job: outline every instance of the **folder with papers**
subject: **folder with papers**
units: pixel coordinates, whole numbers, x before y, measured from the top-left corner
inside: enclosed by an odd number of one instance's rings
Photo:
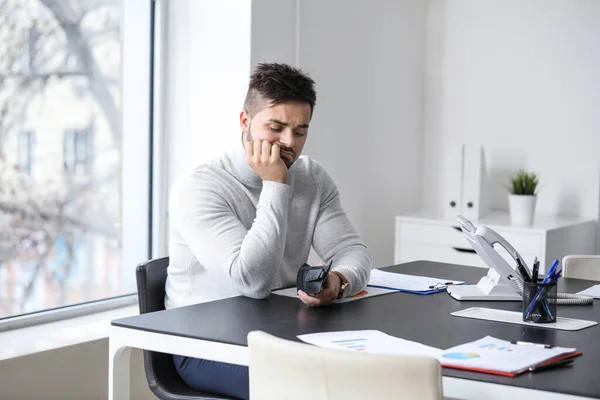
[[[554,366],[563,366],[559,361],[573,358],[582,354],[574,348],[566,348],[549,345],[540,345],[533,343],[507,341],[488,336],[473,342],[459,345],[446,350],[442,350],[416,342],[397,338],[375,330],[347,331],[313,333],[297,336],[300,340],[317,346],[352,351],[423,356],[435,358],[445,367],[512,377],[516,376],[524,372]]]
[[[377,288],[388,289],[425,295],[442,291],[446,291],[446,286],[464,284],[464,281],[458,281],[440,278],[417,276],[383,271],[376,269],[372,269],[368,286]]]
[[[537,345],[532,343],[522,343],[518,344],[488,336],[479,340],[453,347],[442,352],[438,359],[444,367],[453,368],[513,377],[527,371],[532,368],[554,363],[560,360],[576,357],[582,354],[574,348],[567,348],[552,346]]]

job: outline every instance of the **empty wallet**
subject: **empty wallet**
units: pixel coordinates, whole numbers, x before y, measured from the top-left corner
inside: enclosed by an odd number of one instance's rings
[[[324,282],[327,277],[332,264],[331,261],[328,266],[311,266],[305,262],[299,269],[297,276],[297,289],[301,290],[310,295],[318,294],[321,290]]]

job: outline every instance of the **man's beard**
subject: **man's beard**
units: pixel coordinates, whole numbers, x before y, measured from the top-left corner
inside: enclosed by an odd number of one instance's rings
[[[288,170],[289,170],[295,161],[295,153],[293,149],[292,148],[284,147],[280,144],[279,143],[280,151],[280,157],[286,166]],[[246,140],[248,142],[252,142],[255,140],[254,139],[251,133],[251,127],[249,124]],[[291,157],[291,161],[281,155],[284,153],[288,153]]]

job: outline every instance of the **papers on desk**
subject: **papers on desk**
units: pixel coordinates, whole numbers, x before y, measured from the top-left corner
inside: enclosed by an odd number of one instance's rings
[[[349,331],[329,332],[298,335],[299,340],[321,347],[359,352],[421,356],[436,358],[442,366],[450,368],[461,369],[512,377],[527,371],[531,367],[548,364],[560,360],[575,357],[582,354],[573,348],[565,348],[559,347],[547,348],[530,344],[512,344],[507,341],[488,336],[476,341],[456,346],[446,350],[442,350],[413,341],[397,338],[376,330],[362,330],[358,331]]]
[[[581,295],[592,297],[596,299],[600,299],[600,283],[599,285],[595,285],[576,294]]]
[[[307,343],[322,347],[360,352],[409,355],[423,355],[436,358],[441,354],[441,350],[433,347],[427,346],[417,342],[397,338],[376,330],[362,330],[360,331],[348,331],[317,333],[301,335],[297,335],[299,339]]]
[[[440,363],[445,367],[470,370],[512,377],[527,371],[531,367],[581,355],[575,348],[565,348],[559,347],[545,348],[541,346],[530,344],[513,344],[509,341],[494,338],[490,336],[486,337],[476,341],[451,348],[444,351],[439,358]]]
[[[407,292],[422,294],[428,294],[446,290],[447,284],[462,284],[465,282],[451,280],[442,278],[438,278],[419,276],[388,272],[382,271],[374,268],[371,272],[371,277],[368,286],[397,290]]]
[[[334,301],[337,303],[344,303],[362,299],[400,291],[421,294],[430,294],[445,291],[448,284],[462,284],[465,282],[445,279],[410,275],[389,272],[385,272],[374,268],[371,272],[371,277],[367,287],[360,292],[352,296]],[[292,287],[271,292],[277,295],[298,298],[296,287]]]
[[[368,287],[360,292],[352,296],[341,299],[335,301],[335,303],[344,303],[371,297],[397,292],[398,290],[385,289],[383,288]],[[290,297],[299,298],[297,294],[298,289],[295,287],[284,289],[274,291],[271,293],[278,295]]]

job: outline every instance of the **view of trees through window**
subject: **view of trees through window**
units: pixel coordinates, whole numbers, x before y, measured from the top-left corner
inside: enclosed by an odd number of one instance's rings
[[[121,278],[121,217],[120,150],[121,28],[123,0],[0,0],[0,318],[123,294],[126,289]]]

